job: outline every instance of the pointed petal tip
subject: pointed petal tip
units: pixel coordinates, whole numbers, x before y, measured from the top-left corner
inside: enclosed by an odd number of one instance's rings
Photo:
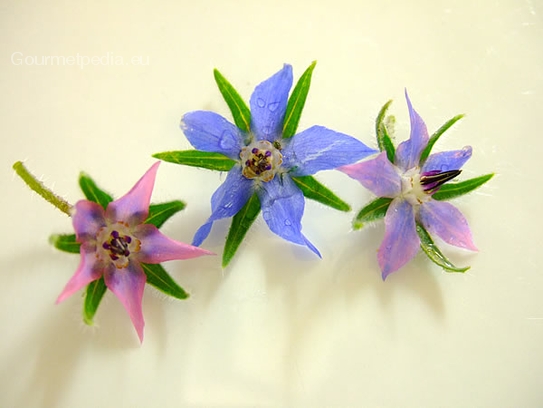
[[[149,206],[156,178],[157,171],[161,161],[156,161],[136,183],[127,194],[108,204],[106,211],[106,219],[117,221],[122,220],[129,223],[138,224],[147,218],[149,210]]]
[[[396,271],[400,269],[401,266],[395,267],[395,268],[390,266],[392,265],[385,264],[379,257],[379,264],[381,271],[381,275],[383,282],[387,280],[385,279],[391,274]]]
[[[140,341],[140,345],[142,345],[144,338],[144,328],[145,324],[146,323],[142,322],[141,327],[136,327],[135,325],[135,329],[137,333],[138,337]]]
[[[64,292],[64,290],[57,298],[55,302],[55,305],[57,305],[64,301],[65,299],[69,297],[69,295],[66,295]]]

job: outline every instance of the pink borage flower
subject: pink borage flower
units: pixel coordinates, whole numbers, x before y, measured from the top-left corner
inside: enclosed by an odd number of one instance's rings
[[[105,210],[97,203],[87,200],[78,201],[73,209],[72,218],[77,240],[80,244],[81,261],[75,273],[66,285],[56,302],[61,302],[90,283],[103,277],[106,285],[117,297],[126,309],[137,332],[139,339],[143,342],[144,322],[142,310],[142,300],[144,288],[147,278],[141,264],[156,264],[166,261],[187,259],[213,254],[207,250],[170,239],[161,233],[156,226],[144,223],[148,216],[151,195],[160,161],[153,165],[126,195],[110,203]]]
[[[383,151],[374,159],[338,168],[343,172],[355,179],[377,196],[392,199],[385,216],[385,235],[378,252],[378,260],[383,279],[403,266],[415,256],[419,250],[421,242],[416,227],[417,223],[449,244],[473,251],[477,251],[466,219],[457,208],[446,202],[436,200],[432,198],[442,185],[460,174],[461,168],[472,155],[472,148],[468,146],[458,150],[431,154],[426,160],[421,160],[421,155],[429,143],[428,133],[425,123],[413,107],[406,91],[406,96],[411,126],[410,138],[398,145],[392,163],[387,156],[387,152]]]

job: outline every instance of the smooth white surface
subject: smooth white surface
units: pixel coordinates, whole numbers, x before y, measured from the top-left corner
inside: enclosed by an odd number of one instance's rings
[[[243,407],[247,406],[340,407],[533,407],[543,406],[543,271],[541,267],[541,176],[543,84],[543,8],[540,1],[280,1],[268,2],[244,1],[114,2],[75,2],[3,1],[0,7],[1,212],[3,216],[0,283],[0,407]],[[457,264],[473,266],[465,275],[445,274],[422,255],[382,283],[375,254],[383,234],[382,222],[353,233],[350,226],[354,213],[340,213],[310,201],[305,208],[304,231],[325,257],[319,261],[306,249],[292,246],[270,233],[260,217],[229,269],[220,269],[220,256],[165,264],[176,280],[193,294],[187,302],[170,301],[148,287],[144,296],[145,340],[141,348],[127,315],[110,292],[97,313],[97,328],[87,328],[80,320],[81,297],[74,296],[58,307],[53,302],[77,266],[78,257],[57,252],[47,244],[48,234],[71,231],[70,220],[28,190],[12,172],[11,163],[21,159],[50,186],[73,203],[83,196],[76,185],[79,171],[84,170],[115,195],[124,194],[153,162],[150,153],[190,148],[178,126],[182,113],[202,108],[231,117],[213,81],[212,69],[217,66],[247,100],[254,86],[278,70],[284,62],[293,63],[296,79],[313,60],[318,61],[300,130],[318,123],[373,143],[373,119],[384,102],[393,97],[398,140],[407,137],[409,129],[403,90],[407,86],[414,105],[432,131],[458,112],[468,115],[435,146],[442,150],[472,145],[475,153],[462,174],[463,179],[493,171],[498,175],[476,194],[454,201],[470,222],[479,253],[473,254],[441,246]],[[209,198],[222,179],[218,173],[163,163],[159,171],[154,202],[182,198],[189,206],[163,228],[171,237],[188,242],[209,213]],[[47,66],[13,65],[12,54],[27,56],[115,56],[148,58],[148,65]],[[357,210],[371,198],[356,181],[336,172],[324,172],[319,177]],[[220,254],[228,223],[219,223],[203,246]]]

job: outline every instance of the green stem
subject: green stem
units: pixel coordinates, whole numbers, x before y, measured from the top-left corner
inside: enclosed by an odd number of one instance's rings
[[[17,161],[19,162],[14,163],[12,167],[20,178],[26,183],[28,187],[37,193],[44,198],[44,199],[69,216],[71,216],[71,211],[72,205],[60,197],[55,194],[40,182],[36,178],[32,173],[30,173],[21,161]]]

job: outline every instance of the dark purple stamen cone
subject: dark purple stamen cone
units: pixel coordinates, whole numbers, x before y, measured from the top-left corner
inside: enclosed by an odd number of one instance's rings
[[[426,172],[422,174],[420,179],[420,183],[423,187],[424,191],[429,192],[427,193],[432,194],[439,190],[442,185],[458,176],[461,172],[461,170],[453,170],[442,172],[436,170],[434,171]]]

